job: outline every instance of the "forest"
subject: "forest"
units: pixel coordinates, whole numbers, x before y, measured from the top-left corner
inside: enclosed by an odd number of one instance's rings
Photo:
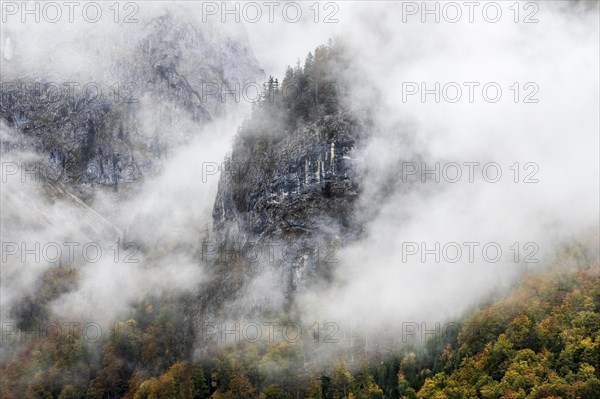
[[[155,298],[140,302],[131,312],[131,318],[112,325],[110,334],[101,342],[89,342],[76,329],[35,338],[3,332],[3,345],[16,347],[11,359],[2,366],[1,394],[3,398],[205,398],[311,398],[316,399],[367,398],[599,398],[600,391],[600,276],[598,263],[584,246],[576,243],[562,249],[551,264],[526,272],[510,292],[466,315],[458,334],[447,334],[420,345],[400,345],[385,359],[364,357],[351,364],[349,354],[342,352],[315,367],[303,363],[303,352],[313,344],[311,339],[293,343],[282,339],[270,342],[266,339],[256,343],[226,344],[211,356],[200,361],[193,356],[194,334],[182,311],[191,298]],[[77,271],[61,266],[50,269],[44,276],[37,295],[28,299],[21,309],[23,328],[47,317],[46,304],[53,298],[69,289],[69,281],[76,279]]]

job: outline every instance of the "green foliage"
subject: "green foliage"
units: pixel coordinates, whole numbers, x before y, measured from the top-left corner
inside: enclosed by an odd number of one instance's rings
[[[460,364],[449,369],[447,373],[439,373],[426,379],[417,394],[419,398],[456,398],[478,397],[487,399],[510,398],[591,398],[598,397],[600,353],[600,317],[595,302],[596,288],[600,283],[598,264],[583,263],[582,257],[573,258],[573,253],[565,252],[549,270],[528,275],[512,293],[498,302],[472,315],[459,335],[459,348],[453,356],[461,359]],[[399,374],[399,387],[405,390],[409,384],[401,370]]]
[[[291,399],[291,396],[283,391],[279,385],[270,385],[261,392],[260,399]]]
[[[214,392],[211,398],[216,399],[249,399],[253,398],[256,390],[252,385],[246,376],[240,372],[236,372],[229,381],[227,385]]]
[[[347,398],[351,392],[351,389],[353,384],[353,380],[352,376],[345,363],[341,361],[335,368],[331,380],[331,390],[333,399],[338,399]]]
[[[303,67],[299,62],[295,68],[287,67],[281,86],[277,80],[270,76],[263,86],[263,91],[259,101],[254,106],[251,118],[244,123],[240,131],[240,138],[252,148],[263,140],[280,139],[286,132],[290,133],[303,123],[317,120],[336,113],[341,109],[340,105],[345,84],[340,80],[344,76],[341,72],[346,65],[344,47],[339,43],[322,46],[316,48],[314,54],[309,53]]]
[[[276,342],[268,346],[266,351],[259,363],[259,368],[261,375],[263,375],[267,384],[272,384],[277,383],[290,389],[296,388],[299,384],[298,379],[302,374],[298,372],[302,367],[302,348],[300,344],[285,341]]]
[[[24,298],[16,303],[10,310],[11,317],[17,321],[17,325],[20,329],[27,330],[31,330],[36,328],[36,324],[47,319],[49,314],[47,304],[61,295],[70,291],[76,287],[79,276],[78,270],[69,267],[61,266],[48,268],[42,275],[33,294]]]
[[[354,395],[357,399],[383,399],[384,397],[383,391],[375,382],[373,376],[370,375],[366,369],[361,370],[363,371],[358,372],[354,379],[354,382],[352,391]]]
[[[74,385],[69,384],[64,386],[60,393],[58,397],[58,399],[82,399],[85,397],[85,393],[83,389]]]
[[[185,399],[200,399],[209,398],[208,389],[202,369],[198,366],[190,365],[184,362],[177,362],[166,373],[158,377],[147,380],[141,383],[132,395],[133,399],[168,399],[172,398]]]
[[[314,377],[310,379],[310,383],[307,396],[307,399],[323,399],[324,397],[322,393],[321,380],[320,378]]]

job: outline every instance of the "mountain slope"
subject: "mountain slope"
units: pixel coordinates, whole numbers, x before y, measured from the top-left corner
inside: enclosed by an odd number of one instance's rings
[[[138,182],[145,175],[155,175],[171,150],[186,143],[200,127],[238,105],[231,97],[227,103],[222,101],[221,92],[240,90],[239,86],[261,78],[263,73],[244,38],[220,31],[218,27],[194,25],[168,12],[150,20],[135,43],[129,44],[130,53],[122,54],[112,61],[110,71],[112,81],[102,77],[94,81],[64,80],[68,83],[56,83],[46,76],[21,76],[11,72],[11,62],[3,59],[3,68],[8,70],[7,76],[15,76],[15,80],[2,82],[2,101],[0,105],[0,118],[6,122],[10,137],[3,137],[3,151],[18,151],[19,142],[26,142],[25,147],[36,151],[44,156],[42,177],[54,182],[63,182],[87,201],[92,197],[95,186],[117,189],[121,186]]]

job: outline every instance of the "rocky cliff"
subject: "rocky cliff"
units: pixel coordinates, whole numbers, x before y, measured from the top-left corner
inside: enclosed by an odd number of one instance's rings
[[[111,187],[116,191],[122,186],[137,182],[145,175],[153,175],[160,170],[161,161],[172,149],[185,143],[206,123],[237,105],[232,97],[222,102],[221,92],[239,90],[238,86],[262,79],[262,72],[244,36],[230,34],[210,25],[198,26],[167,13],[147,21],[142,30],[129,45],[130,52],[115,58],[111,68],[112,81],[101,78],[83,81],[66,78],[61,82],[52,81],[49,75],[24,76],[7,73],[16,79],[2,82],[0,117],[7,123],[11,136],[3,136],[3,151],[12,151],[17,147],[32,148],[46,158],[41,166],[42,176],[50,181],[63,183],[86,201],[92,196],[96,187]],[[189,120],[188,129],[176,129],[174,124]],[[11,61],[3,59],[3,69],[11,70]]]
[[[314,59],[310,53],[304,68],[289,69],[281,86],[271,79],[266,85],[264,98],[238,132],[231,153],[225,161],[213,210],[214,236],[211,242],[213,259],[230,269],[235,265],[256,275],[267,272],[275,275],[277,289],[282,291],[285,307],[293,305],[295,293],[307,285],[327,278],[336,266],[339,247],[357,238],[361,231],[361,224],[357,218],[355,210],[360,191],[358,170],[353,156],[364,134],[366,125],[353,116],[344,102],[343,93],[345,82],[335,78],[344,57],[339,46],[331,45],[317,48]],[[248,304],[255,288],[228,275],[229,285],[237,287],[230,294],[244,299],[244,306],[252,308],[254,313],[267,309],[276,302],[270,298],[257,298],[253,305]],[[335,91],[319,98],[316,94],[317,87],[331,86],[335,82]],[[293,86],[299,94],[292,99],[285,97],[286,89]],[[231,254],[237,254],[235,261],[231,261]]]

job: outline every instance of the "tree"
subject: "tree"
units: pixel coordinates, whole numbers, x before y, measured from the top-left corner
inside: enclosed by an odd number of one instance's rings
[[[69,384],[64,386],[60,393],[58,397],[58,399],[83,399],[84,397],[84,392],[82,388],[75,385]]]
[[[260,398],[263,399],[291,399],[290,395],[285,393],[279,385],[277,385],[273,384],[264,389],[261,393]]]
[[[234,375],[229,384],[229,388],[225,397],[228,399],[252,399],[256,390],[249,381],[242,373],[239,372]]]
[[[539,362],[535,353],[529,349],[526,349],[519,351],[509,365],[504,376],[501,381],[503,386],[517,392],[522,390],[528,395],[534,387],[540,385],[541,381],[544,376],[544,368]]]
[[[165,374],[142,382],[132,395],[133,399],[168,399],[172,398],[185,399],[203,399],[208,398],[208,390],[202,369],[197,366],[190,365],[184,362],[177,362],[171,366]]]
[[[309,52],[305,60],[304,69],[305,72],[310,72],[312,68],[313,64],[313,60],[314,58],[312,54],[312,52]]]
[[[501,334],[493,344],[489,344],[486,348],[489,354],[488,360],[485,369],[494,379],[499,380],[502,378],[515,351],[514,351],[512,342],[507,338],[505,334]]]
[[[356,376],[354,379],[353,392],[357,399],[384,399],[383,391],[375,382],[372,376],[368,372],[364,367]]]
[[[519,315],[510,323],[506,331],[506,336],[518,349],[529,348],[536,349],[534,339],[533,322],[525,315]]]
[[[352,376],[344,362],[340,362],[334,369],[333,376],[331,382],[331,386],[333,395],[333,399],[341,399],[346,398],[350,395],[353,380]]]
[[[308,392],[307,399],[324,399],[324,396],[322,394],[321,380],[316,377],[312,377],[314,378],[311,378],[309,387]]]

